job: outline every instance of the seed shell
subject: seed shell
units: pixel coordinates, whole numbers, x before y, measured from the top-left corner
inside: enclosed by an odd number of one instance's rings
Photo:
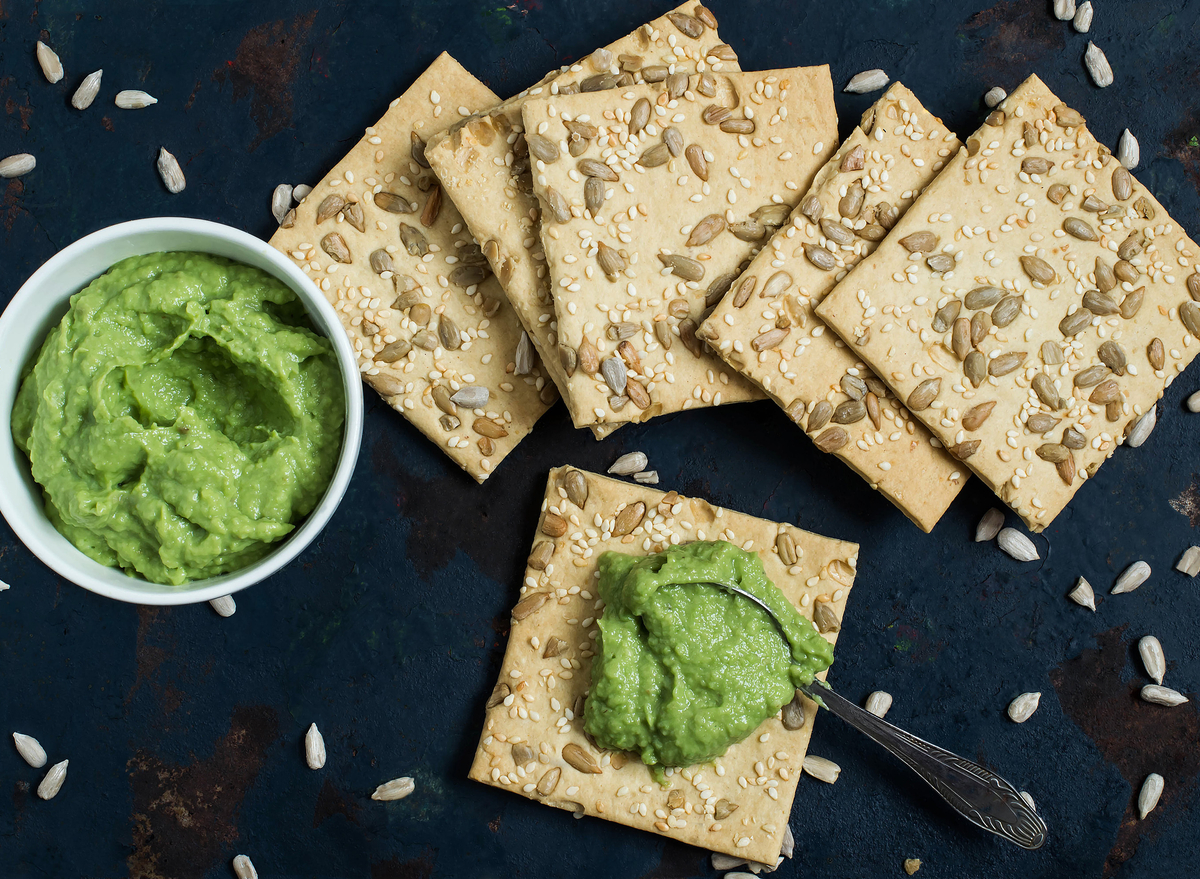
[[[1165,784],[1162,776],[1156,773],[1149,773],[1139,791],[1137,803],[1140,817],[1143,821],[1156,806],[1163,792]]]
[[[1027,562],[1039,559],[1040,557],[1035,546],[1029,537],[1013,528],[1007,527],[1001,530],[998,535],[998,544],[1001,550],[1018,561]]]
[[[372,800],[383,801],[390,801],[402,799],[413,793],[415,789],[415,783],[413,777],[401,777],[382,784],[378,786],[371,796]]]
[[[1040,702],[1041,692],[1032,692],[1022,694],[1015,698],[1007,707],[1007,714],[1015,723],[1022,723],[1028,720],[1036,710]]]
[[[69,760],[64,760],[53,765],[39,784],[36,793],[42,800],[49,800],[58,794],[62,787],[66,777]]]
[[[21,757],[33,768],[41,768],[47,763],[47,756],[45,750],[34,737],[15,732],[11,734],[16,748]]]
[[[1165,655],[1160,642],[1156,637],[1147,635],[1141,638],[1138,643],[1138,651],[1148,675],[1157,684],[1162,685],[1166,669]]]
[[[1081,576],[1072,590],[1068,595],[1070,599],[1081,606],[1088,608],[1094,612],[1096,608],[1094,592],[1089,582]]]
[[[1117,579],[1110,594],[1121,594],[1135,590],[1151,576],[1151,567],[1144,561],[1137,561],[1126,568]]]

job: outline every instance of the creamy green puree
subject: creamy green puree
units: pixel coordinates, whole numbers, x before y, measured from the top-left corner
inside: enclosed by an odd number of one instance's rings
[[[645,557],[606,552],[599,557],[599,594],[606,604],[599,626],[599,651],[593,663],[593,685],[585,707],[585,729],[602,748],[636,751],[651,768],[689,765],[709,761],[746,737],[793,698],[796,686],[809,683],[832,663],[832,647],[766,577],[759,557],[724,541],[699,541]],[[671,586],[698,581],[714,581],[737,585],[764,601],[784,623],[787,641],[762,609],[745,598],[707,586]]]
[[[299,300],[285,284],[259,269],[206,254],[173,252],[131,257],[120,262],[73,297],[67,314],[49,335],[22,384],[11,416],[14,440],[30,459],[33,478],[43,487],[46,513],[59,531],[90,558],[158,583],[178,584],[236,570],[262,557],[316,505],[330,481],[340,447],[345,401],[332,345],[314,330]]]

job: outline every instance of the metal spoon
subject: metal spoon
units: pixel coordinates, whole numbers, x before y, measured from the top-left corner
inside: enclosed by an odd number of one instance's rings
[[[812,684],[799,688],[801,692],[885,748],[920,776],[958,812],[973,824],[1029,850],[1036,850],[1045,844],[1048,826],[1011,784],[990,770],[910,734],[868,712],[834,692],[828,684],[815,679]],[[678,585],[712,586],[748,599],[763,610],[787,638],[782,623],[763,601],[739,587],[723,583],[705,581]]]

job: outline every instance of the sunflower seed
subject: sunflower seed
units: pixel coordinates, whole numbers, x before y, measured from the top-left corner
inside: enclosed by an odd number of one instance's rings
[[[996,377],[1000,377],[1008,374],[1016,370],[1023,364],[1027,357],[1027,352],[1010,352],[998,356],[992,359],[989,364],[989,374]]]
[[[535,159],[547,163],[556,162],[560,156],[559,146],[553,141],[541,135],[534,133],[529,133],[524,136],[529,152]]]
[[[1084,58],[1084,64],[1095,85],[1101,88],[1105,88],[1113,83],[1113,74],[1112,69],[1103,51],[1090,40]]]
[[[159,174],[170,193],[176,194],[184,190],[186,186],[186,180],[176,157],[163,147],[161,147],[156,163]]]
[[[305,184],[300,184],[294,186],[293,193],[293,198],[298,203],[303,201],[312,190],[312,186]]]
[[[1118,376],[1124,375],[1127,362],[1127,357],[1118,342],[1107,340],[1098,347],[1098,358]]]
[[[738,134],[751,134],[755,132],[756,128],[756,124],[753,119],[728,119],[719,123],[720,129],[724,132]]]
[[[237,879],[258,879],[258,874],[253,864],[248,856],[239,854],[232,859],[232,868]]]
[[[864,706],[866,711],[880,718],[884,717],[890,708],[893,702],[893,697],[888,693],[884,691],[874,691],[867,698]]]
[[[1062,202],[1070,192],[1069,187],[1061,183],[1056,183],[1051,185],[1047,191],[1047,198],[1054,204],[1061,204]],[[1035,143],[1036,141],[1036,133],[1035,135]],[[1027,145],[1032,146],[1032,144]]]
[[[624,392],[627,380],[627,369],[624,361],[617,357],[609,357],[601,363],[601,372],[606,382],[614,394],[620,394]]]
[[[832,784],[837,780],[841,770],[840,766],[832,761],[809,753],[804,759],[802,766],[803,772],[821,781]]]
[[[955,266],[955,260],[952,254],[940,253],[929,256],[926,260],[926,264],[931,271],[938,272],[947,272],[952,271]]]
[[[1090,30],[1093,18],[1093,8],[1091,0],[1087,0],[1079,5],[1073,19],[1072,24],[1076,32],[1081,33],[1086,33]]]
[[[814,439],[814,442],[820,450],[827,453],[831,453],[840,449],[846,445],[849,441],[849,435],[842,427],[832,427],[822,433]]]
[[[714,125],[718,125],[731,117],[733,111],[729,108],[715,104],[711,104],[701,113],[701,119],[707,124]]]
[[[819,226],[823,235],[830,241],[839,246],[844,246],[853,245],[855,238],[855,233],[845,226],[838,222],[830,218],[822,218],[819,222]]]
[[[46,752],[34,737],[15,732],[12,735],[16,749],[22,758],[33,768],[41,768],[46,764],[47,760]]]
[[[463,406],[468,409],[480,409],[487,405],[490,394],[488,388],[480,386],[464,386],[450,397],[450,401],[459,406]]]
[[[279,184],[274,190],[272,194],[271,207],[272,214],[275,218],[277,222],[281,224],[291,209],[291,205],[293,200],[293,186],[288,184]]]
[[[1195,301],[1186,301],[1179,306],[1178,312],[1181,320],[1189,332],[1195,337],[1200,338],[1200,304]]]
[[[612,533],[615,537],[631,533],[641,522],[646,512],[645,504],[639,501],[622,509],[615,518]]]
[[[987,367],[986,358],[978,351],[971,351],[966,357],[963,366],[964,374],[971,383],[973,387],[978,388],[987,377]]]
[[[658,258],[663,265],[671,270],[671,273],[688,281],[698,281],[703,278],[705,271],[703,264],[697,260],[677,254],[659,254]]]
[[[814,244],[806,243],[802,246],[806,257],[811,264],[822,271],[833,271],[837,266],[836,257],[829,251],[824,248]]]
[[[839,385],[843,392],[853,400],[863,400],[867,392],[867,387],[864,381],[856,376],[846,374],[840,380]]]
[[[836,612],[830,602],[818,600],[814,605],[813,621],[819,633],[823,634],[840,632],[841,624]]]
[[[411,203],[405,198],[395,193],[383,191],[374,194],[373,199],[376,206],[388,212],[395,213],[412,213],[414,209]],[[345,201],[340,196],[333,195],[325,197],[317,211],[317,224],[330,216],[337,215]],[[340,202],[338,207],[330,213],[328,205]]]
[[[964,317],[956,320],[953,327],[951,345],[952,351],[959,360],[964,360],[971,351],[971,321]]]
[[[394,363],[407,356],[412,349],[412,343],[405,339],[400,339],[388,344],[376,355],[374,359],[381,362],[390,363]]]
[[[685,156],[693,172],[703,181],[708,181],[708,165],[703,153],[703,149],[697,144],[692,143],[685,150]]]
[[[1115,381],[1110,379],[1103,382],[1096,386],[1089,398],[1089,402],[1101,405],[1107,405],[1118,401],[1120,397],[1120,391],[1119,387]]]
[[[972,432],[978,430],[987,420],[990,416],[996,404],[994,400],[977,405],[964,414],[962,421],[962,425],[964,429]]]
[[[1114,197],[1119,201],[1126,201],[1132,194],[1132,177],[1129,172],[1125,167],[1118,165],[1113,171],[1111,179],[1112,189]],[[1127,259],[1128,257],[1121,256],[1122,259]]]
[[[760,353],[778,346],[787,336],[790,332],[790,328],[774,328],[755,337],[751,342],[751,346],[753,350]]]
[[[158,99],[141,90],[121,90],[115,97],[115,105],[121,109],[141,109],[157,103]]]
[[[698,222],[692,229],[686,242],[686,246],[692,247],[706,245],[725,230],[727,225],[725,220],[720,214],[710,214]]]
[[[1170,707],[1174,707],[1189,702],[1188,698],[1178,691],[1174,689],[1158,685],[1145,685],[1140,692],[1141,698],[1145,701]]]
[[[669,12],[666,16],[671,23],[683,34],[693,39],[699,39],[705,30],[705,25],[698,19],[690,15],[674,12]]]
[[[687,89],[689,77],[686,73],[681,72],[669,73],[665,78],[665,87],[669,100],[675,100],[682,96]]]
[[[618,83],[617,77],[610,74],[604,73],[590,76],[580,81],[578,85],[581,92],[587,93],[611,89],[617,87]]]
[[[1060,332],[1066,337],[1072,337],[1091,325],[1093,314],[1086,308],[1081,308],[1063,318],[1058,325]]]
[[[1036,560],[1040,558],[1035,546],[1027,536],[1013,528],[1007,527],[1001,530],[998,535],[998,542],[1000,549],[1018,561],[1026,562]]]
[[[52,84],[60,81],[64,74],[63,67],[58,55],[42,41],[38,41],[36,45],[36,58],[47,81]]]
[[[608,165],[598,160],[590,158],[586,158],[578,161],[577,166],[578,171],[586,177],[594,177],[607,182],[615,182],[619,180],[618,174]]]
[[[801,694],[797,691],[792,701],[782,707],[782,722],[785,729],[792,730],[796,730],[803,727],[806,719]]]
[[[627,263],[624,257],[614,248],[600,241],[597,252],[597,262],[608,281],[614,281],[627,269]]]
[[[1094,612],[1096,609],[1094,592],[1089,582],[1084,578],[1080,576],[1076,585],[1068,595],[1070,599],[1079,605],[1088,608]]]
[[[37,788],[37,795],[44,800],[52,799],[60,790],[65,780],[69,761],[65,759],[51,767]]]
[[[1028,255],[1022,255],[1019,260],[1024,271],[1033,281],[1045,284],[1053,283],[1056,278],[1056,274],[1054,270],[1047,262],[1036,256]]]
[[[1194,578],[1200,571],[1200,547],[1192,546],[1185,551],[1176,565],[1176,570]]]
[[[1031,175],[1045,175],[1051,170],[1055,163],[1042,157],[1029,157],[1022,160],[1021,169],[1024,173]]]
[[[1028,720],[1036,710],[1040,702],[1041,692],[1036,692],[1020,694],[1008,705],[1007,713],[1011,720],[1017,723],[1022,723]]]
[[[992,326],[990,314],[986,312],[978,312],[972,316],[970,338],[971,343],[976,346],[980,345],[990,332]]]
[[[932,251],[937,244],[939,240],[938,236],[929,231],[918,231],[907,236],[899,240],[899,244],[903,247],[910,253],[926,253]]]
[[[1146,441],[1156,425],[1156,408],[1152,408],[1144,414],[1134,423],[1128,434],[1127,443],[1131,448],[1138,448]]]
[[[850,219],[857,218],[861,212],[865,199],[865,190],[860,180],[856,180],[848,186],[846,195],[839,200],[838,210],[841,216]]]
[[[1141,638],[1138,643],[1138,651],[1147,673],[1157,684],[1162,685],[1166,670],[1165,657],[1160,641],[1155,637],[1147,635]]]
[[[603,771],[594,757],[580,746],[574,743],[567,743],[562,747],[561,755],[566,762],[578,771],[587,774],[602,774]]]
[[[1135,590],[1151,576],[1151,567],[1144,561],[1137,561],[1126,568],[1117,579],[1110,594],[1121,594]]]
[[[1138,141],[1127,127],[1120,137],[1116,158],[1124,168],[1131,171],[1136,168],[1140,160],[1140,150]]]
[[[1062,226],[1063,230],[1068,234],[1077,239],[1087,241],[1094,241],[1098,240],[1098,236],[1092,226],[1082,219],[1075,217],[1068,217],[1063,221]]]
[[[378,801],[392,801],[402,799],[412,794],[415,790],[415,783],[413,777],[402,777],[380,784],[372,794],[371,799]]]
[[[1165,786],[1163,777],[1156,773],[1150,773],[1145,779],[1139,791],[1137,802],[1139,815],[1143,821],[1158,803]]]
[[[99,69],[85,77],[71,99],[72,106],[79,110],[85,110],[92,104],[99,91],[103,70]]]
[[[349,249],[343,237],[338,232],[330,232],[322,238],[320,244],[323,250],[333,259],[338,263],[347,264],[352,263],[352,257]]]
[[[1053,11],[1056,18],[1061,21],[1067,21],[1072,19],[1076,13],[1076,0],[1054,0],[1053,5]]]
[[[865,151],[862,144],[857,144],[853,149],[843,156],[839,166],[839,171],[843,173],[853,171],[858,171],[863,169],[865,164]]]
[[[1043,342],[1039,352],[1044,365],[1057,365],[1066,362],[1061,347],[1057,344],[1048,340]]]
[[[1098,384],[1108,375],[1108,370],[1106,366],[1096,365],[1087,368],[1079,372],[1074,379],[1074,386],[1084,388],[1092,387]]]
[[[910,394],[907,401],[908,408],[913,411],[921,411],[929,407],[940,391],[941,377],[923,380]]]
[[[597,48],[590,56],[590,60],[594,68],[599,71],[607,71],[611,68],[613,61],[613,56],[611,51],[605,48]]]
[[[1007,95],[1005,90],[997,86],[990,89],[983,97],[983,101],[988,108],[994,108],[1004,101]]]
[[[974,540],[978,542],[988,541],[997,536],[1004,523],[1004,514],[999,508],[992,507],[981,518],[976,528]]]
[[[935,313],[931,326],[934,331],[940,333],[946,332],[953,324],[961,310],[962,304],[961,300],[953,299],[948,302]]]
[[[871,69],[859,73],[852,77],[844,88],[845,93],[861,94],[878,90],[883,88],[889,83],[889,76],[881,69]]]
[[[606,470],[610,474],[627,476],[647,469],[648,458],[641,450],[622,455]]]
[[[956,458],[964,461],[971,457],[978,449],[981,444],[981,440],[971,440],[958,443],[947,447],[947,450]]]
[[[306,733],[304,743],[306,761],[309,768],[315,770],[322,768],[326,761],[326,751],[323,737],[315,723],[312,723]]]
[[[232,596],[226,595],[210,600],[209,603],[213,610],[222,617],[228,618],[236,613],[236,604]]]
[[[860,400],[850,400],[839,404],[835,409],[832,418],[833,423],[838,424],[854,424],[866,417],[866,408],[865,403]]]
[[[997,327],[1002,328],[1010,325],[1020,313],[1021,306],[1023,299],[1018,296],[1010,296],[1004,298],[996,305],[991,314],[992,324]]]
[[[22,176],[33,170],[36,166],[36,158],[31,154],[23,153],[10,156],[0,161],[0,178],[13,178]]]
[[[634,480],[641,484],[659,484],[659,475],[657,470],[649,470],[643,471],[633,474]]]
[[[973,289],[965,296],[964,303],[968,309],[977,310],[991,307],[1001,300],[1004,294],[1003,290],[994,286],[981,286]]]
[[[808,417],[806,430],[810,432],[814,432],[824,427],[829,421],[833,413],[833,407],[829,402],[822,400],[817,403]]]
[[[1063,408],[1063,401],[1051,377],[1043,373],[1038,373],[1032,381],[1032,387],[1041,402],[1055,410]]]

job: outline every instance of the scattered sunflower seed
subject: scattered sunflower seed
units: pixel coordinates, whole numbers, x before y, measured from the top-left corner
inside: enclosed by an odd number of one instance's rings
[[[12,735],[17,750],[21,757],[33,768],[41,768],[47,763],[47,756],[45,750],[34,737],[15,732]]]
[[[103,70],[101,69],[88,75],[82,82],[72,97],[71,102],[74,107],[79,110],[85,110],[91,105],[98,93],[101,81]]]
[[[1200,572],[1200,546],[1192,546],[1185,551],[1177,563],[1175,569],[1189,576],[1194,577]]]
[[[873,69],[859,72],[845,85],[844,92],[848,93],[861,94],[882,89],[889,83],[889,76],[881,69]]]
[[[1061,21],[1065,21],[1072,20],[1076,13],[1076,0],[1054,0],[1053,7],[1053,11],[1056,18]]]
[[[1200,391],[1197,391],[1189,396],[1186,401],[1186,406],[1189,411],[1195,413],[1200,412]]]
[[[1036,710],[1040,702],[1041,692],[1036,692],[1020,694],[1008,705],[1007,713],[1011,720],[1017,723],[1022,723],[1028,720]]]
[[[975,536],[975,542],[989,541],[997,536],[1004,523],[1004,515],[1002,511],[994,507],[985,512],[977,525]]]
[[[1156,773],[1150,773],[1144,781],[1138,795],[1138,808],[1140,818],[1144,820],[1151,811],[1155,808],[1164,789],[1164,780],[1162,776]]]
[[[1081,606],[1088,608],[1094,612],[1096,609],[1094,592],[1089,582],[1085,578],[1080,577],[1076,585],[1068,595],[1070,599]]]
[[[1145,685],[1140,692],[1141,698],[1145,701],[1169,707],[1173,707],[1189,702],[1188,698],[1178,691],[1161,685]]]
[[[326,750],[324,740],[314,721],[309,727],[304,740],[306,761],[309,768],[315,770],[322,768],[326,761]]]
[[[1165,661],[1165,655],[1160,642],[1156,637],[1147,635],[1141,638],[1138,643],[1138,651],[1148,675],[1160,686],[1163,682],[1166,670]]]
[[[414,779],[410,777],[400,777],[378,786],[371,796],[372,800],[383,801],[390,801],[402,799],[413,793],[415,789]]]
[[[299,184],[294,187],[293,192],[293,198],[298,203],[302,201],[312,190],[312,186],[305,184]]]
[[[1120,138],[1116,158],[1124,168],[1131,171],[1136,168],[1140,160],[1140,149],[1138,141],[1128,128],[1125,128]]]
[[[61,789],[66,777],[69,760],[64,760],[53,765],[40,783],[36,791],[38,796],[44,800],[52,799]]]
[[[1156,425],[1156,408],[1152,408],[1137,420],[1130,431],[1128,438],[1127,443],[1131,448],[1138,448],[1146,441]]]
[[[0,161],[0,177],[7,178],[19,177],[32,171],[36,166],[36,159],[32,154],[22,153],[9,156]]]
[[[232,867],[235,874],[239,879],[258,879],[258,874],[253,864],[248,856],[244,855],[236,855],[232,862]]]
[[[1091,0],[1086,0],[1081,4],[1079,4],[1072,21],[1073,26],[1076,32],[1081,33],[1086,33],[1090,31],[1093,18],[1093,6]]]
[[[1096,87],[1105,88],[1114,82],[1112,69],[1103,51],[1090,40],[1084,58],[1084,64]]]
[[[606,470],[610,474],[628,476],[647,470],[648,459],[644,452],[637,451],[622,455]]]
[[[48,82],[52,84],[60,81],[64,74],[63,67],[58,55],[47,45],[39,40],[36,45],[36,57],[43,73]]]
[[[121,90],[115,97],[114,101],[116,106],[121,109],[141,109],[157,103],[158,100],[144,91],[138,90]]]
[[[227,618],[233,615],[236,611],[236,604],[234,599],[230,595],[226,595],[210,600],[209,604],[216,613],[222,617]]]
[[[997,86],[990,89],[984,96],[983,100],[988,108],[994,108],[1006,99],[1007,95],[1005,90]]]
[[[161,146],[157,162],[157,168],[160,175],[169,192],[176,194],[184,190],[186,186],[186,180],[179,164],[175,156]]]
[[[657,470],[647,470],[638,472],[633,475],[634,480],[641,484],[659,484],[659,475]]]
[[[480,409],[487,405],[490,394],[488,388],[480,386],[464,386],[450,397],[451,402],[469,409]]]
[[[1137,561],[1126,568],[1117,579],[1110,594],[1121,594],[1135,590],[1151,576],[1151,567],[1144,561]]]
[[[1026,562],[1036,560],[1040,558],[1035,546],[1029,537],[1011,527],[1001,529],[998,535],[998,544],[1003,551],[1018,561]]]
[[[906,874],[910,876],[914,875],[920,868],[922,863],[920,859],[916,858],[906,858],[903,863],[903,868]]]
[[[292,185],[288,184],[279,184],[274,190],[272,194],[271,207],[272,214],[278,223],[282,223],[287,214],[291,209],[294,193],[294,189]]]
[[[865,710],[874,715],[880,718],[884,717],[890,708],[893,702],[893,697],[888,693],[884,691],[875,691],[868,696],[865,705]]]
[[[839,765],[825,758],[809,754],[803,760],[802,771],[826,783],[833,784],[837,780],[841,770]]]

